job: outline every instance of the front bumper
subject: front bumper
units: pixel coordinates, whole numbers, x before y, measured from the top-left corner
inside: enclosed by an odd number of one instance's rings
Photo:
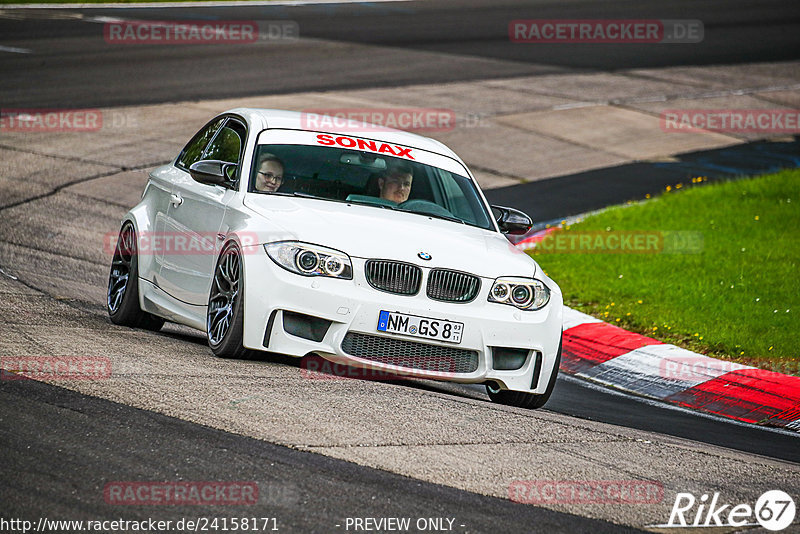
[[[523,311],[507,305],[488,302],[487,298],[493,279],[482,278],[479,295],[470,303],[453,303],[430,300],[424,292],[429,269],[422,265],[423,272],[422,289],[415,296],[403,296],[380,291],[370,286],[365,277],[365,259],[352,257],[354,280],[300,276],[277,266],[267,255],[262,246],[243,248],[245,281],[244,302],[244,344],[247,348],[300,356],[312,353],[331,361],[357,367],[422,378],[467,383],[497,382],[501,388],[540,394],[544,392],[555,365],[562,327],[562,295],[557,285],[546,277],[540,277],[551,290],[550,302],[539,311]],[[464,366],[448,361],[436,371],[392,364],[407,361],[403,359],[379,361],[354,355],[352,334],[346,345],[350,354],[342,346],[348,333],[372,336],[389,348],[410,347],[406,342],[431,346],[445,359],[458,358],[461,350],[477,352],[476,369],[462,372]],[[377,331],[378,316],[382,310],[465,323],[462,341],[457,344]],[[284,312],[293,312],[330,321],[330,325],[318,341],[286,332]],[[494,369],[492,347],[526,349],[527,357],[520,368],[513,370]]]

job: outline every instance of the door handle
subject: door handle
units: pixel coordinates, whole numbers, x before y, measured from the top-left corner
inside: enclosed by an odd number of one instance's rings
[[[175,207],[177,207],[181,205],[183,201],[182,197],[178,194],[171,194],[170,200],[172,205]]]

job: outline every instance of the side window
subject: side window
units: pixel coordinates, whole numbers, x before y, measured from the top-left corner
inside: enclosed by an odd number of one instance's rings
[[[203,155],[203,159],[214,160],[219,160],[232,163],[239,163],[243,142],[243,128],[240,129],[238,124],[233,121],[229,121],[219,132],[206,149]]]
[[[214,121],[199,132],[194,137],[186,146],[181,153],[177,161],[178,166],[186,169],[195,162],[200,160],[204,150],[225,119],[221,118]]]

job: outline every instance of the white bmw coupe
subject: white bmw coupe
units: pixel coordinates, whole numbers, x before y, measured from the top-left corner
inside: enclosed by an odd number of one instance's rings
[[[532,223],[528,216],[514,209],[489,205],[464,162],[440,142],[414,134],[353,121],[340,121],[336,128],[311,128],[303,113],[255,109],[235,109],[215,117],[194,136],[172,163],[152,170],[140,203],[125,215],[115,247],[107,293],[107,309],[113,323],[157,330],[167,320],[204,330],[214,355],[238,359],[262,350],[296,356],[317,355],[335,363],[402,376],[486,385],[489,397],[495,402],[528,408],[543,407],[553,390],[561,358],[562,296],[558,285],[527,255],[512,245],[503,234],[527,233]]]

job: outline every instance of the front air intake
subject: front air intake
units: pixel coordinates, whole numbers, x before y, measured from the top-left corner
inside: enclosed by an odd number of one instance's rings
[[[450,373],[472,373],[478,369],[479,359],[478,352],[459,348],[435,345],[353,332],[348,332],[341,345],[343,351],[348,354],[360,358],[384,364],[413,369]]]

